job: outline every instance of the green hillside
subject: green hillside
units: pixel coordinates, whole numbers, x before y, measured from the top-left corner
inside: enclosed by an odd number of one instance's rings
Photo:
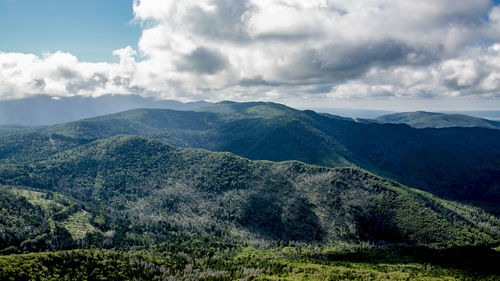
[[[195,111],[202,112],[211,112],[220,114],[233,119],[252,118],[270,118],[297,113],[300,111],[281,104],[274,103],[270,102],[252,102],[240,103],[229,101],[224,102],[216,103],[197,108]]]
[[[141,245],[161,242],[165,230],[189,230],[257,239],[293,241],[372,241],[401,242],[417,245],[453,246],[481,244],[495,241],[499,224],[497,220],[474,209],[446,204],[426,194],[403,187],[355,168],[331,169],[307,165],[294,161],[281,163],[250,161],[228,153],[218,153],[201,150],[176,148],[159,141],[127,136],[118,136],[110,139],[100,140],[55,154],[43,161],[30,161],[0,166],[0,183],[4,185],[2,199],[30,209],[29,215],[39,215],[49,221],[54,218],[43,199],[51,195],[38,195],[39,199],[30,201],[26,194],[7,186],[20,186],[44,192],[55,192],[84,204],[80,208],[72,207],[63,220],[57,220],[63,226],[80,222],[88,232],[78,234],[83,244],[95,243],[94,239],[106,240],[106,233],[114,233],[112,246]],[[40,236],[37,231],[29,231],[20,242],[4,246],[34,247],[30,241]],[[23,218],[22,225],[38,219]],[[64,228],[74,235],[76,231]]]
[[[298,160],[306,163],[331,167],[351,166],[366,169],[376,174],[394,179],[406,185],[428,191],[439,196],[473,203],[497,212],[500,201],[500,131],[481,128],[414,129],[405,125],[364,123],[308,111],[297,111],[278,104],[268,103],[239,103],[225,102],[205,107],[204,112],[184,112],[168,110],[141,109],[38,129],[42,134],[59,134],[71,137],[91,140],[105,138],[120,134],[129,134],[164,140],[176,146],[200,148],[216,151],[228,151],[250,159],[275,161]]]
[[[137,109],[119,113],[88,119],[35,129],[34,131],[38,131],[46,134],[50,134],[54,133],[80,139],[101,139],[121,134],[136,135],[140,136],[160,138],[176,145],[183,146],[202,146],[206,145],[206,140],[202,137],[211,129],[218,126],[221,122],[216,114],[204,112],[179,111],[160,109]]]
[[[500,129],[500,122],[470,116],[461,114],[450,114],[419,111],[417,112],[409,112],[390,114],[380,116],[374,119],[383,123],[393,123],[406,124],[416,128],[437,128],[460,127],[478,127],[494,129]]]
[[[84,143],[88,142],[88,140],[76,139],[55,134],[49,135],[43,135],[36,133],[25,133],[27,134],[11,135],[0,138],[0,163],[13,163],[27,161],[41,160],[45,159],[51,155],[60,151],[75,147]]]
[[[245,278],[263,280],[311,280],[338,279],[409,280],[426,278],[491,279],[500,273],[494,268],[500,258],[500,254],[491,248],[500,243],[500,220],[480,209],[441,199],[424,192],[408,188],[356,168],[327,168],[290,161],[285,162],[251,161],[229,153],[175,147],[160,141],[131,136],[120,136],[74,145],[59,145],[56,153],[52,141],[32,136],[31,141],[39,141],[38,148],[32,154],[44,155],[44,159],[15,157],[29,152],[18,150],[10,155],[11,159],[0,165],[0,279],[31,280],[75,279],[114,280],[230,280]],[[34,254],[22,253],[86,248],[82,250]],[[19,136],[19,141],[26,141],[26,136]]]
[[[500,273],[497,268],[500,261],[498,252],[485,248],[455,249],[438,251],[410,248],[380,247],[376,249],[367,247],[316,247],[315,251],[305,245],[265,248],[247,247],[224,242],[212,237],[188,235],[172,235],[170,241],[147,250],[133,251],[99,250],[82,250],[18,255],[0,256],[0,279],[5,280],[27,281],[36,280],[46,281],[55,280],[221,280],[394,280],[497,280]]]

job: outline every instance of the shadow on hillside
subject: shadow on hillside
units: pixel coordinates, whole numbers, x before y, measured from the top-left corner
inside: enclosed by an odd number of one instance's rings
[[[296,241],[303,241],[320,240],[323,235],[318,217],[312,210],[313,206],[305,198],[299,197],[288,198],[284,204],[279,205],[277,196],[256,194],[251,194],[244,203],[241,209],[241,213],[238,219],[239,223],[251,231],[254,231],[271,240]]]
[[[339,261],[362,262],[376,264],[387,263],[391,264],[410,263],[425,263],[442,267],[447,268],[466,270],[471,272],[493,274],[500,276],[500,252],[492,248],[498,247],[500,243],[495,245],[472,246],[466,247],[457,247],[445,249],[433,249],[425,247],[420,247],[404,245],[388,245],[373,249],[365,249],[349,252],[337,252],[325,253],[320,256],[312,257],[315,258],[332,261]]]

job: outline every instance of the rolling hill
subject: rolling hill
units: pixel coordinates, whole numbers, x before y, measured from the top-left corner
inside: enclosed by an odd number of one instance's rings
[[[374,120],[384,123],[391,123],[406,124],[416,128],[437,128],[460,127],[478,127],[494,129],[500,129],[500,122],[470,116],[461,114],[450,114],[419,111],[417,112],[412,112],[398,113],[379,116]]]
[[[139,109],[36,129],[41,134],[56,134],[74,138],[92,140],[106,138],[120,134],[127,134],[160,139],[177,146],[199,148],[215,151],[227,151],[254,160],[269,160],[274,161],[297,160],[311,164],[332,167],[360,167],[382,176],[391,178],[409,186],[421,189],[446,198],[471,202],[496,210],[500,201],[500,131],[483,128],[471,128],[415,129],[406,125],[392,124],[363,123],[331,115],[318,114],[312,111],[299,111],[278,104],[268,103],[237,103],[225,102],[204,107],[195,112],[154,109]]]
[[[500,274],[497,267],[500,257],[497,247],[500,243],[500,219],[478,208],[440,199],[423,191],[412,189],[354,167],[332,168],[313,166],[296,161],[277,162],[248,160],[230,153],[172,146],[162,141],[134,136],[119,135],[104,139],[76,139],[66,136],[31,133],[1,138],[0,149],[0,280],[57,280],[62,278],[76,280],[232,280],[236,279],[287,280],[363,279],[384,280],[458,279],[491,280]],[[194,131],[203,131],[207,128],[192,127]],[[207,124],[214,121],[208,117]]]
[[[21,163],[0,165],[2,212],[0,218],[2,250],[17,251],[59,250],[89,245],[116,247],[144,246],[163,242],[167,231],[188,231],[227,237],[240,241],[256,239],[285,241],[352,242],[369,241],[376,242],[407,243],[412,245],[446,247],[493,243],[498,240],[500,221],[477,209],[439,199],[421,191],[413,190],[355,168],[338,168],[334,169],[308,165],[294,161],[277,163],[266,161],[252,161],[227,153],[172,147],[164,142],[129,136],[118,136],[61,150],[44,160],[39,161],[27,160]]]

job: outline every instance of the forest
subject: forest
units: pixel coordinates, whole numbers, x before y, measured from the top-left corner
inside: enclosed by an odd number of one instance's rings
[[[230,153],[172,146],[160,140],[121,135],[105,139],[76,139],[66,136],[29,133],[2,138],[0,174],[0,272],[2,280],[144,280],[285,280],[400,279],[417,278],[495,279],[499,273],[494,265],[499,261],[500,220],[487,210],[440,198],[421,190],[410,188],[355,167],[331,168],[310,165],[296,161],[273,162],[249,160]]]

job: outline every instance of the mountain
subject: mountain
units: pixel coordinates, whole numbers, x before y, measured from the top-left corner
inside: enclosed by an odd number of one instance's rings
[[[319,107],[315,108],[310,109],[319,113],[325,113],[347,117],[352,118],[368,119],[372,119],[378,116],[384,115],[387,114],[395,113],[394,111],[380,110],[359,109],[341,108],[324,108]]]
[[[5,163],[21,163],[29,160],[33,161],[46,159],[50,156],[63,150],[76,147],[90,141],[71,138],[59,135],[43,135],[35,133],[24,133],[26,134],[12,135],[0,138],[0,164]]]
[[[95,141],[70,148],[66,147],[44,160],[27,160],[14,164],[0,164],[0,198],[2,206],[0,214],[0,250],[23,251],[57,250],[92,245],[128,248],[132,245],[143,246],[162,242],[169,231],[188,231],[226,237],[240,241],[259,239],[286,241],[315,241],[323,243],[336,241],[355,242],[363,241],[401,243],[413,245],[444,247],[483,244],[498,241],[500,221],[475,208],[438,199],[424,192],[411,189],[355,168],[340,168],[334,169],[308,165],[295,161],[282,162],[252,161],[227,153],[174,147],[160,141],[128,136],[117,136],[108,139]]]
[[[210,103],[201,101],[199,102],[183,103],[171,100],[157,100],[150,98],[145,98],[138,95],[106,95],[94,98],[90,97],[75,96],[71,97],[52,97],[48,95],[39,95],[21,99],[0,101],[0,124],[18,124],[30,126],[49,125],[71,121],[113,113],[136,108],[160,108],[182,110],[191,110]]]
[[[442,113],[461,114],[475,117],[480,118],[497,121],[500,121],[500,111],[498,110],[475,110],[475,111],[468,110],[466,111],[445,111]]]
[[[500,129],[500,122],[468,116],[460,114],[450,114],[419,111],[417,112],[412,112],[398,113],[379,116],[374,120],[384,123],[390,123],[407,124],[416,128],[437,128],[460,127],[478,127],[494,129]]]
[[[88,140],[101,139],[121,134],[127,134],[160,139],[178,146],[208,149],[214,151],[227,151],[250,159],[275,161],[296,160],[311,164],[332,167],[354,166],[366,169],[376,174],[394,179],[406,185],[424,190],[449,199],[466,201],[495,209],[500,202],[500,131],[483,128],[414,129],[406,125],[360,122],[336,116],[292,109],[282,105],[271,103],[236,103],[226,102],[202,107],[195,112],[152,109],[139,109],[36,129],[38,133],[63,135],[68,137]]]
[[[9,124],[11,125],[0,125],[0,137],[23,132],[24,131],[28,131],[26,130],[30,127],[19,125],[15,125]]]
[[[0,137],[0,280],[277,280],[343,280],[347,279],[402,280],[438,279],[461,280],[495,280],[499,273],[500,220],[478,208],[440,199],[423,191],[412,189],[354,167],[332,168],[313,166],[296,161],[277,162],[248,160],[230,153],[172,146],[160,140],[120,135],[98,140],[72,138],[55,134],[50,135],[33,133]],[[156,126],[189,125],[194,132],[206,130],[180,115]],[[213,113],[199,112],[206,122],[210,126]]]

